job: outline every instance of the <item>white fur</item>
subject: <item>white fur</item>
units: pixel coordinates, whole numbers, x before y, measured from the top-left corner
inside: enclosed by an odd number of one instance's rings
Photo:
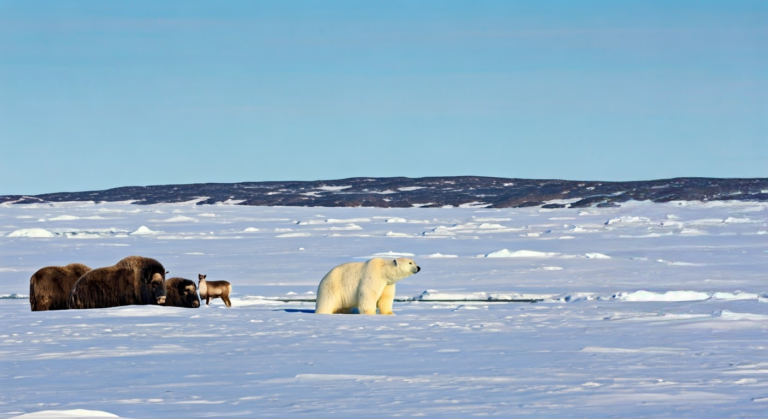
[[[357,312],[361,314],[376,314],[376,308],[382,314],[392,314],[392,306],[395,294],[395,283],[419,271],[419,267],[412,259],[404,258],[389,260],[375,258],[364,262],[357,262],[347,263],[337,266],[327,273],[318,286],[316,305],[316,313],[321,314],[344,313]]]

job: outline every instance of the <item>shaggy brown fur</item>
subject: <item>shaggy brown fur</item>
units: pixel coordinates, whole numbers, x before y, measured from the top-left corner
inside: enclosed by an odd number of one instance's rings
[[[122,260],[114,266],[94,269],[86,273],[76,282],[68,299],[68,305],[70,309],[102,308],[129,305],[165,304],[166,294],[165,284],[164,280],[166,272],[162,264],[153,259],[136,256],[132,256]]]
[[[172,306],[192,308],[198,308],[200,305],[200,299],[199,299],[196,286],[192,280],[175,277],[165,280],[167,295],[165,305],[168,306]]]
[[[82,275],[91,270],[89,267],[78,263],[74,263],[64,266],[51,266],[42,268],[30,277],[30,290],[29,299],[32,311],[59,310],[64,310],[68,308],[67,300],[72,289],[75,283]]]
[[[227,307],[231,307],[231,302],[229,298],[231,291],[231,284],[226,281],[205,281],[206,275],[199,274],[199,280],[198,287],[200,294],[200,298],[206,300],[206,305],[209,305],[211,299],[220,298],[223,300]]]

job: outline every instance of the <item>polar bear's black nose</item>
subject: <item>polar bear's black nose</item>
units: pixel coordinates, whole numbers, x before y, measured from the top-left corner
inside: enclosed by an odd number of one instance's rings
[[[421,269],[418,265],[417,267],[417,272],[416,270],[417,274]]]

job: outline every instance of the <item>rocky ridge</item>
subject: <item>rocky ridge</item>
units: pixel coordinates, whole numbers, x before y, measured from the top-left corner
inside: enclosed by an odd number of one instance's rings
[[[616,182],[520,179],[470,176],[411,178],[403,177],[381,178],[354,178],[320,181],[287,181],[195,184],[122,187],[99,191],[48,193],[39,195],[12,195],[0,196],[0,203],[22,204],[52,202],[83,201],[105,202],[130,201],[136,204],[176,203],[197,200],[198,205],[214,204],[226,202],[239,205],[260,206],[361,207],[481,207],[500,208],[540,206],[546,208],[612,206],[631,200],[661,202],[678,201],[717,201],[721,200],[768,201],[768,178],[738,179],[696,178],[680,178],[645,181]]]

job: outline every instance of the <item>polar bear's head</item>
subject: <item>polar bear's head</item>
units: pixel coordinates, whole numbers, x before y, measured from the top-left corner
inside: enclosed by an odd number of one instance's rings
[[[406,258],[398,258],[393,261],[394,266],[397,268],[398,272],[402,274],[402,278],[401,279],[416,273],[422,269],[412,259]]]

